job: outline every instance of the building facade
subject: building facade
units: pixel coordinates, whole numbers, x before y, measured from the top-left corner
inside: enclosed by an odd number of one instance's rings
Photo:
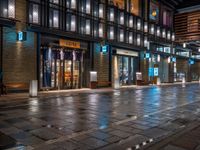
[[[1,58],[2,82],[12,89],[28,89],[30,80],[38,80],[40,90],[47,89],[74,89],[90,86],[90,71],[97,71],[98,87],[111,87],[118,88],[122,86],[135,85],[137,80],[141,80],[143,84],[156,83],[159,78],[161,82],[174,82],[174,68],[177,59],[176,51],[174,47],[175,36],[173,26],[174,9],[167,4],[156,0],[5,0],[0,3]]]

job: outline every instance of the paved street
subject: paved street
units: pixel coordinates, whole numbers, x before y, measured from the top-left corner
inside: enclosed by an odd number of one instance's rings
[[[1,148],[18,149],[16,148],[44,150],[51,149],[62,150],[67,149],[71,150],[78,149],[102,149],[107,150],[120,149],[146,149],[177,150],[200,150],[200,123],[199,119],[200,111],[200,84],[189,84],[184,87],[182,85],[142,88],[131,88],[116,90],[112,90],[97,92],[85,92],[73,94],[65,94],[48,97],[32,98],[18,98],[10,100],[6,99],[0,101],[0,142],[7,138],[9,139],[4,141],[5,145],[0,144]]]

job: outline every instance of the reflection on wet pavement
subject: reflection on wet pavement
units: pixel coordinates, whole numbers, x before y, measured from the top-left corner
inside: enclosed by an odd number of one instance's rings
[[[4,133],[15,139],[21,144],[30,146],[36,148],[41,149],[48,145],[48,149],[64,149],[65,145],[69,149],[93,149],[100,148],[109,149],[109,145],[112,150],[113,143],[121,141],[127,138],[133,139],[156,138],[160,138],[179,128],[183,124],[173,123],[173,126],[170,120],[175,120],[177,117],[194,119],[200,112],[199,108],[200,104],[199,102],[200,98],[199,92],[200,88],[198,84],[193,84],[191,85],[187,85],[185,88],[180,85],[175,86],[155,87],[135,90],[133,89],[129,89],[113,90],[112,92],[98,93],[83,93],[70,96],[70,95],[52,98],[32,98],[20,101],[14,101],[0,102],[0,132]],[[62,142],[66,140],[70,146],[68,146]],[[170,126],[163,126],[167,121]],[[154,135],[157,131],[160,135]],[[158,124],[162,127],[157,128]],[[90,144],[94,142],[94,146]]]

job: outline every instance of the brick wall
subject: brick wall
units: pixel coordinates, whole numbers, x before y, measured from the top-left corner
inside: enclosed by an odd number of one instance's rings
[[[36,37],[35,33],[29,32],[26,31],[26,4],[26,0],[16,0],[16,19],[20,20],[16,22],[16,26],[10,28],[8,27],[3,27],[3,80],[5,84],[23,84],[28,85],[30,80],[36,79],[37,78],[36,67],[36,60],[37,62],[36,55]],[[27,40],[22,42],[18,41],[17,40],[17,34],[15,34],[19,31],[25,31],[27,32]]]

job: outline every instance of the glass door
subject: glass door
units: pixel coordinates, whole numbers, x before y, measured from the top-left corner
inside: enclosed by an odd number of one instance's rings
[[[63,88],[66,89],[71,89],[72,87],[72,60],[65,60],[64,63],[64,81]]]

